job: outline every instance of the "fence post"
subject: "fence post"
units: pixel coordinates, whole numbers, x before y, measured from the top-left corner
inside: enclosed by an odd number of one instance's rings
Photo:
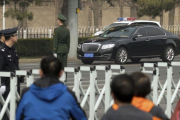
[[[78,76],[79,78],[79,73],[78,69],[75,68],[74,75],[75,79],[74,80],[74,84],[75,92],[78,102],[80,102],[80,96],[79,85],[79,81]]]
[[[107,111],[110,105],[111,98],[110,89],[110,78],[111,80],[110,76],[111,78],[110,73],[110,67],[106,67],[105,80],[105,113]]]
[[[33,79],[34,79],[32,74],[32,70],[27,72],[28,74],[26,83],[26,87],[28,87],[33,83]]]
[[[16,104],[16,89],[15,84],[17,80],[17,76],[16,78],[15,75],[12,75],[10,79],[10,120],[15,120],[15,116]]]
[[[24,30],[23,33],[23,39],[24,39],[28,38],[26,37],[27,33],[26,35],[26,30]]]
[[[171,101],[172,91],[171,92],[172,82],[171,83],[173,72],[171,64],[168,64],[168,68],[167,72],[168,70],[167,75],[167,115],[170,119],[171,115],[171,111],[172,107]]]
[[[154,65],[153,78],[154,81],[152,82],[154,83],[153,86],[153,100],[154,104],[157,104],[158,94],[158,86],[159,74],[159,70],[156,65],[155,63]]]
[[[53,37],[52,36],[52,29],[50,29],[49,32],[49,38]]]
[[[95,103],[95,88],[94,84],[95,86],[94,73],[93,74],[94,70],[91,66],[90,71],[90,103],[89,116],[89,120],[94,120],[95,114],[94,109],[95,105],[94,107]]]

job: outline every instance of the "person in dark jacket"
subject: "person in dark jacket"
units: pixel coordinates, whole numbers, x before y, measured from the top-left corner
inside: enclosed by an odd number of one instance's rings
[[[134,93],[135,87],[134,82],[130,76],[125,74],[123,75],[119,75],[114,78],[111,83],[110,88],[111,86],[112,96],[114,100],[114,104],[107,112],[103,117],[102,120],[155,120],[157,119],[153,119],[152,115],[143,111],[140,110],[132,105],[131,104],[132,99],[134,95]]]
[[[0,49],[5,41],[5,39],[2,32],[3,31],[0,31]]]
[[[133,74],[131,75],[135,83],[135,96],[133,97],[132,104],[133,105],[141,110],[152,114],[153,116],[163,120],[169,120],[163,111],[159,106],[155,106],[153,102],[147,99],[146,100],[146,96],[151,92],[151,83],[149,77],[143,73],[139,72],[133,72],[135,73],[131,73]]]
[[[15,72],[15,70],[19,70],[19,59],[18,54],[17,54],[13,45],[17,42],[17,29],[18,29],[16,26],[15,28],[7,29],[1,31],[1,32],[5,38],[5,40],[1,47],[0,48],[0,71],[9,72]],[[6,101],[7,96],[9,95],[10,89],[10,78],[2,77],[1,80],[1,85],[0,87],[5,89],[3,91],[1,94],[3,94],[3,97]],[[6,114],[5,114],[3,118],[3,120],[9,120],[9,119]],[[18,85],[17,83],[19,93],[20,91],[20,82],[18,79]],[[1,37],[2,39],[4,38],[2,37]]]
[[[62,67],[63,69],[63,67],[59,59],[53,56],[49,56],[42,59],[41,63],[41,67],[40,74],[41,78],[35,81],[30,87],[23,90],[23,93],[16,112],[16,120],[23,120],[21,119],[28,120],[68,120],[71,118],[74,120],[87,120],[85,113],[83,111],[78,103],[74,93],[70,90],[61,82],[59,80],[63,72]]]
[[[16,27],[11,29],[6,29],[2,31],[2,35],[3,34],[5,38],[5,42],[4,43],[0,49],[0,71],[13,72],[15,72],[15,70],[19,70],[19,59],[18,54],[17,54],[13,45],[17,42],[17,32],[18,28]],[[6,86],[6,90],[4,94],[3,95],[4,99],[6,99],[9,93],[10,87],[10,79],[8,78],[2,78],[1,83],[2,81],[1,85],[4,86]],[[19,83],[18,86],[18,91],[20,91],[19,87]]]

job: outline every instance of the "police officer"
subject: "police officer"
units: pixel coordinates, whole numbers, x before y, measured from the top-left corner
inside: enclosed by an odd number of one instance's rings
[[[17,29],[18,29],[16,26],[15,28],[3,30],[3,34],[5,38],[5,42],[0,49],[0,71],[4,71],[15,72],[15,70],[19,70],[19,60],[18,55],[15,51],[15,48],[13,46],[17,41]],[[3,78],[1,79],[2,84],[0,85],[5,86],[6,90],[4,94],[3,95],[4,99],[6,99],[9,93],[10,89],[10,79],[8,78]],[[20,84],[18,81],[18,92],[20,92]]]
[[[66,28],[64,24],[67,19],[66,17],[65,17],[61,14],[58,15],[58,20],[57,20],[59,27],[58,27],[54,29],[53,44],[53,50],[54,56],[59,58],[61,61],[63,65],[63,67],[66,67],[67,65],[67,59],[69,51],[70,45],[70,33],[68,29]]]

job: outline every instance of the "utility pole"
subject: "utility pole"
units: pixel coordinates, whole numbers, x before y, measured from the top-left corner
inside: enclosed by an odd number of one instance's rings
[[[5,29],[5,15],[4,17],[5,9],[5,0],[4,0],[3,5],[3,29]]]
[[[70,39],[71,37],[70,42],[70,47],[69,58],[75,58],[77,55],[76,50],[77,52],[78,40],[78,15],[77,11],[78,5],[78,0],[68,0],[68,28],[70,31]]]

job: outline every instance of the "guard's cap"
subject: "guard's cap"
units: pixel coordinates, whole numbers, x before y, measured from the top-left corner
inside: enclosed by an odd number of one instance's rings
[[[58,19],[63,20],[67,20],[67,18],[61,14],[58,14]]]
[[[6,29],[1,31],[4,36],[8,36],[15,35],[17,33],[18,27],[13,27],[15,28]]]

